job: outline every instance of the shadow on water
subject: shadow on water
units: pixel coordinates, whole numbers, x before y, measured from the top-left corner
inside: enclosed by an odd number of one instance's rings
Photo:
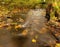
[[[12,39],[13,43],[18,47],[23,47],[26,42],[27,42],[28,38],[27,36],[21,35],[20,34],[26,29],[24,28],[17,28],[18,31],[16,33],[16,30],[12,30],[14,35],[11,36],[13,36]],[[15,31],[15,35],[14,33]]]
[[[28,37],[22,36],[16,36],[12,38],[12,39],[17,46],[18,47],[23,47],[23,46],[28,39]]]

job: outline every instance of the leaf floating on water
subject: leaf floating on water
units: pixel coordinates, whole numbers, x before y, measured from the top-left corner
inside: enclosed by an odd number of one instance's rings
[[[32,39],[32,42],[35,43],[36,43],[36,39]]]
[[[57,43],[55,47],[60,47],[60,43]]]
[[[21,25],[17,25],[16,27],[15,25],[15,29],[23,27]]]
[[[22,33],[23,35],[27,35],[28,30],[24,30]]]

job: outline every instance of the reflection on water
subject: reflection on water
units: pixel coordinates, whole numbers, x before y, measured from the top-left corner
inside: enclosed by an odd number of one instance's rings
[[[30,10],[27,15],[28,15],[24,24],[23,24],[23,28],[21,28],[20,30],[18,27],[19,34],[18,32],[16,36],[14,36],[9,32],[11,31],[15,32],[16,30],[13,28],[12,28],[9,30],[5,28],[4,27],[0,29],[0,45],[3,47],[39,47],[50,46],[50,45],[54,46],[56,42],[56,40],[52,34],[47,30],[45,30],[46,28],[46,24],[45,26],[46,22],[45,13],[46,13],[44,9],[38,9],[34,10]],[[23,32],[20,32],[24,30],[23,29],[24,27],[25,30],[25,27],[28,31],[26,36],[22,35],[18,35]],[[14,26],[13,25],[13,27],[14,27]]]

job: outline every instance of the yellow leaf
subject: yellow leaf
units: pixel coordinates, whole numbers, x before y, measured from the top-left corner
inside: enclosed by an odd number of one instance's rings
[[[23,27],[21,25],[17,25],[16,27],[15,25],[15,29]]]
[[[32,39],[32,42],[35,43],[36,43],[36,39]]]
[[[22,33],[23,35],[27,35],[28,30],[24,30]]]
[[[0,24],[0,29],[2,27]]]
[[[55,47],[60,47],[60,43],[57,43]]]

